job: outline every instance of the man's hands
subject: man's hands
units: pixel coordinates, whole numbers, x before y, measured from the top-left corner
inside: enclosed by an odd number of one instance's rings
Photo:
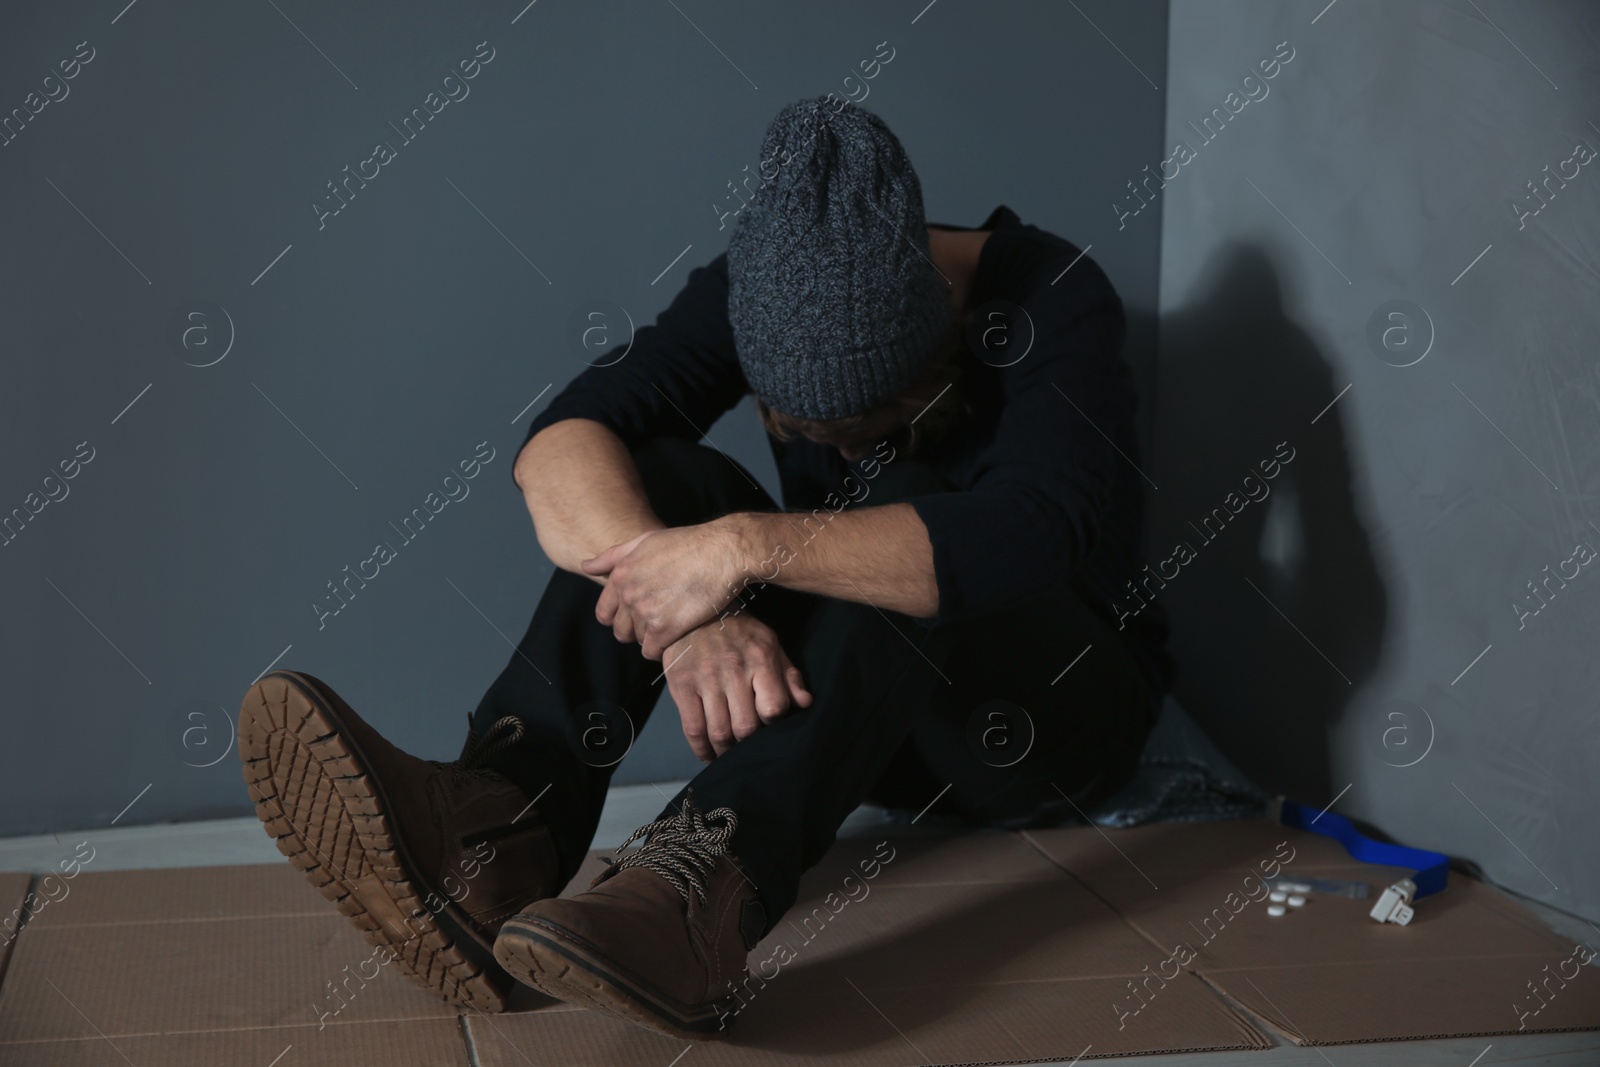
[[[813,702],[799,669],[792,664],[770,627],[746,613],[702,625],[665,648],[667,684],[680,713],[684,736],[697,756],[706,763],[786,713],[793,704],[805,709]]]
[[[731,524],[714,520],[708,523],[649,531],[580,562],[585,574],[606,577],[596,609],[596,619],[612,628],[618,641],[639,642],[646,658],[663,661],[669,689],[679,709],[684,735],[696,756],[707,763],[795,707],[808,708],[813,700],[800,672],[781,647],[773,630],[750,613],[716,617],[734,597],[734,584],[744,576],[742,546]]]
[[[618,641],[639,644],[646,659],[661,660],[667,647],[710,620],[733,599],[735,585],[743,576],[741,543],[730,523],[715,520],[706,523],[648,531],[580,562],[583,573],[608,579],[596,607],[597,620],[612,628]]]

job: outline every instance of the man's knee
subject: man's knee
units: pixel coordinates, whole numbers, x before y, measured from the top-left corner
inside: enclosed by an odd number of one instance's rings
[[[632,454],[652,510],[669,526],[687,525],[706,521],[720,514],[736,510],[762,510],[776,506],[744,468],[726,455],[706,446],[680,438],[662,436],[645,440]]]
[[[901,459],[880,465],[870,484],[870,490],[867,497],[862,498],[864,503],[879,504],[896,502],[918,495],[948,491],[955,487],[926,464],[908,459]]]
[[[939,665],[949,656],[953,635],[951,627],[927,628],[902,613],[881,610],[871,604],[838,598],[813,595],[812,609],[806,619],[805,635],[798,648],[798,665],[810,675],[814,672],[838,673],[869,681],[874,690],[881,685],[905,684],[907,669],[937,680]]]
[[[703,473],[704,456],[715,455],[705,446],[676,437],[658,436],[646,440],[633,451],[633,460],[648,487],[652,481],[678,479]]]

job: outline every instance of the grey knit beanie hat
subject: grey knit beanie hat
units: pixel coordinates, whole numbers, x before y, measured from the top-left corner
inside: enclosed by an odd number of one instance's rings
[[[742,212],[728,249],[729,315],[740,365],[751,390],[772,409],[798,418],[828,420],[865,412],[901,392],[933,354],[952,316],[946,285],[931,262],[920,183],[900,143],[881,118],[847,102],[821,97],[786,105],[766,129],[759,172],[763,183]]]

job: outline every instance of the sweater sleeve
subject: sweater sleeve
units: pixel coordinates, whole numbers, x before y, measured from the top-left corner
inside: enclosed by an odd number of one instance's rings
[[[720,416],[737,404],[748,388],[737,360],[727,307],[728,279],[726,253],[691,271],[683,288],[653,324],[638,329],[631,340],[619,344],[576,376],[532,421],[522,443],[553,423],[570,418],[588,418],[608,426],[632,451],[650,437],[669,436],[698,442]]]
[[[907,497],[926,527],[932,546],[939,605],[936,617],[920,621],[925,627],[1007,609],[1056,590],[1094,546],[1118,479],[1138,476],[1133,414],[1137,402],[1128,370],[1120,357],[1125,328],[1121,302],[1112,289],[1094,289],[1071,310],[1059,311],[1035,304],[1028,308],[1038,330],[1032,355],[1005,375],[1005,403],[993,434],[979,456],[975,477],[962,489]]]

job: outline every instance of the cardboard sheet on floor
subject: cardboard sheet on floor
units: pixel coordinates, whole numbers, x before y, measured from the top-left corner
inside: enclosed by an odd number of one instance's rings
[[[1543,1029],[1600,1028],[1600,972],[1589,966],[1576,978],[1531,992],[1572,949],[1504,895],[1464,879],[1421,907],[1411,927],[1380,926],[1364,916],[1364,903],[1321,895],[1283,919],[1269,919],[1259,904],[1228,912],[1227,896],[1287,839],[1295,850],[1285,874],[1384,882],[1395,872],[1355,865],[1335,843],[1261,822],[1097,830],[841,841],[803,880],[799,904],[754,952],[737,1022],[725,1040],[695,1047],[695,1063],[888,1065],[1046,1062],[1145,1053],[1266,1047],[1268,1026],[1300,1041],[1330,1042]],[[522,990],[506,1015],[463,1017],[386,967],[365,983],[350,977],[373,950],[297,872],[287,865],[83,873],[21,930],[0,979],[0,1064],[246,1063],[307,1065],[376,1062],[395,1065],[521,1067],[528,1062],[660,1066],[684,1051],[681,1042]],[[0,876],[0,898],[19,905],[29,879]],[[1176,972],[1162,966],[1179,940],[1194,947],[1194,960]],[[596,853],[567,890],[579,892],[603,866]]]
[[[1534,914],[1493,888],[1452,872],[1448,891],[1420,902],[1409,926],[1376,923],[1366,914],[1380,889],[1409,872],[1354,862],[1335,841],[1260,821],[1241,821],[1188,833],[1177,823],[1112,832],[1098,843],[1078,830],[1030,831],[1025,835],[1158,947],[1163,964],[1141,979],[1142,997],[1125,1003],[1140,1018],[1157,1014],[1163,979],[1181,964],[1296,1043],[1314,1044],[1600,1028],[1600,967],[1577,967],[1573,943],[1554,935]],[[1257,880],[1263,870],[1290,878],[1365,882],[1373,895],[1365,901],[1317,892],[1282,917],[1268,916]]]
[[[750,956],[751,978],[739,991],[743,1006],[726,1040],[694,1048],[694,1061],[706,1065],[774,1065],[822,1062],[877,1067],[890,1065],[1069,1061],[1088,1050],[1088,1057],[1191,1050],[1263,1048],[1269,1043],[1198,978],[1188,974],[1165,990],[1161,1025],[1142,1026],[1119,1019],[1112,1005],[1128,995],[1127,982],[1157,956],[1149,943],[1102,902],[1014,833],[988,833],[944,839],[842,840],[803,880],[798,903]],[[467,1020],[483,1067],[515,1067],[524,1063],[518,1049],[540,1048],[565,1065],[661,1064],[681,1053],[684,1044],[591,1012],[539,1009],[525,1013]]]
[[[0,1063],[83,1065],[140,1063],[208,1067],[219,1062],[269,1064],[292,1044],[295,1067],[373,1062],[417,1067],[463,1067],[470,1062],[456,1011],[382,967],[370,982],[353,975],[373,950],[297,871],[285,865],[79,873],[66,895],[44,907],[23,929],[0,984]]]

